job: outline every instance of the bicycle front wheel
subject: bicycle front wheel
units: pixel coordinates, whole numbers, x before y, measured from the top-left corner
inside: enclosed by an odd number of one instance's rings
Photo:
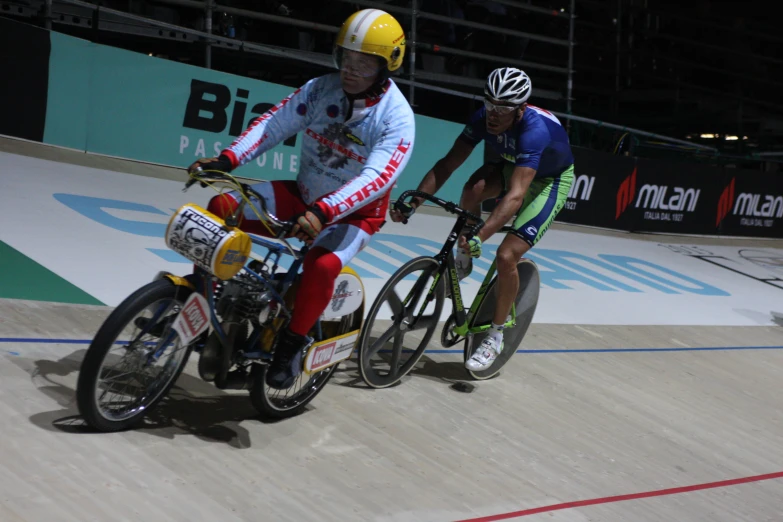
[[[412,369],[422,356],[439,322],[445,299],[445,276],[439,280],[431,301],[427,303],[422,316],[418,317],[439,268],[438,262],[433,257],[423,256],[409,261],[394,273],[384,286],[370,309],[359,339],[358,363],[360,375],[366,384],[374,388],[385,388],[396,384]],[[415,332],[414,338],[415,348],[405,349],[405,335]]]
[[[78,379],[76,394],[79,411],[88,425],[100,431],[111,432],[127,429],[139,422],[169,391],[186,365],[192,345],[183,345],[171,325],[192,291],[189,287],[175,285],[168,279],[164,278],[145,285],[129,296],[110,314],[97,333],[83,359]]]
[[[478,371],[466,370],[474,380],[485,380],[496,376],[512,356],[522,341],[534,316],[538,301],[540,286],[540,279],[537,267],[533,261],[524,258],[518,263],[519,287],[515,300],[516,318],[515,326],[504,331],[504,349],[489,368]],[[488,324],[492,321],[494,315],[497,297],[497,275],[492,281],[469,325],[471,327]],[[480,345],[487,333],[483,332],[467,336],[464,348],[464,359],[465,363],[471,357],[476,347]]]

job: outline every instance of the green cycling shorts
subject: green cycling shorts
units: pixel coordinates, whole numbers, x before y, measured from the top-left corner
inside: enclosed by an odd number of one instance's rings
[[[534,178],[513,223],[513,227],[523,236],[531,247],[539,241],[566,203],[567,197],[574,180],[574,165],[572,164],[558,176],[543,178]],[[512,163],[507,163],[503,168],[504,192],[508,190],[510,177],[515,167]]]

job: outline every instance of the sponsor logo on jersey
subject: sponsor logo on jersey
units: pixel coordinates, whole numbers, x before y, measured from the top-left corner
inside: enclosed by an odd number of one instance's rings
[[[409,141],[406,145],[402,138],[386,166],[379,176],[374,180],[355,192],[344,200],[332,205],[333,215],[339,215],[349,211],[359,203],[383,189],[394,176],[397,170],[402,163],[411,146]]]
[[[344,129],[344,133],[345,137],[346,137],[355,143],[360,146],[364,146],[365,145],[363,141],[359,138],[350,132],[350,131],[347,127],[345,128]]]
[[[316,132],[310,128],[306,129],[306,135],[314,139],[319,143],[318,152],[319,158],[322,164],[327,167],[337,169],[344,167],[350,159],[363,164],[366,162],[366,158],[358,154],[349,148],[350,141],[344,133],[342,124],[335,123],[330,125],[323,131],[323,135]]]

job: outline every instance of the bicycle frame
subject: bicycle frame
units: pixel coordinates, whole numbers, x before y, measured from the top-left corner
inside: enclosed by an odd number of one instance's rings
[[[278,293],[275,282],[265,273],[256,272],[247,265],[242,269],[262,283],[274,296],[283,313],[286,317],[286,322],[280,327],[284,328],[291,317],[291,310],[285,305],[284,296],[292,285],[302,263],[307,246],[295,256],[292,264],[282,281],[277,283],[281,286]],[[252,242],[269,250],[263,260],[264,267],[274,255],[274,262],[269,274],[275,274],[281,254],[293,255],[286,247],[260,237],[248,234]],[[233,349],[238,347],[229,346],[226,333],[219,321],[216,314],[216,305],[213,284],[205,284],[206,295],[210,310],[210,322],[221,343],[225,349]],[[245,347],[256,347],[264,328],[260,325],[254,327],[245,343]],[[271,358],[271,353],[250,350],[244,354],[247,359],[266,359]],[[321,336],[320,318],[316,324],[319,340]],[[201,281],[208,282],[209,274],[203,273]]]
[[[293,282],[303,261],[307,246],[299,251],[285,277],[276,283],[280,286],[280,292],[275,288],[275,284],[266,274],[256,272],[246,265],[242,268],[249,274],[260,281],[273,295],[281,308],[281,312],[290,320],[291,312],[284,302],[284,296]],[[216,304],[214,290],[212,282],[212,275],[197,267],[194,273],[197,277],[196,291],[206,298],[209,305],[210,323],[224,348],[232,350],[237,347],[229,346],[226,332],[219,321],[216,312]],[[274,264],[270,270],[271,275],[275,273],[282,253],[293,255],[286,247],[257,236],[248,234],[252,242],[269,250],[263,261],[264,267],[271,257],[275,256]],[[150,355],[152,361],[157,360],[165,351],[168,345],[177,334],[172,329],[167,338],[161,341],[155,352]],[[245,343],[245,347],[257,346],[264,328],[256,325]],[[159,318],[167,307],[162,305],[147,325],[136,338],[143,336],[146,332]],[[245,352],[246,359],[264,359],[271,358],[271,354],[262,351],[256,352]],[[320,317],[316,324],[318,340],[322,338]]]
[[[472,328],[468,326],[485,296],[496,270],[496,259],[494,259],[487,273],[477,294],[474,298],[469,311],[465,312],[458,278],[456,272],[456,266],[451,252],[467,222],[467,216],[461,214],[457,219],[442,249],[434,258],[438,262],[439,267],[425,299],[415,319],[417,321],[421,318],[427,305],[434,299],[434,293],[441,277],[445,277],[452,288],[451,296],[455,317],[455,325],[454,332],[463,337],[469,333],[474,334],[488,330],[492,324],[477,325]],[[403,302],[403,308],[422,288],[418,280]],[[512,301],[511,312],[511,319],[506,322],[504,326],[508,328],[515,326],[516,320],[515,302]]]
[[[477,312],[478,308],[483,301],[496,270],[496,260],[493,261],[484,279],[478,292],[474,298],[470,309],[466,315],[463,309],[460,314],[458,310],[455,317],[456,321],[454,331],[458,335],[464,337],[469,333],[473,334],[483,332],[491,328],[491,324],[478,325],[471,328],[468,325]],[[505,328],[513,328],[516,324],[516,303],[512,301],[510,313],[511,318],[503,324]],[[456,289],[452,291],[452,296],[461,294],[458,281],[452,286]],[[451,276],[453,281],[457,281],[456,274]]]

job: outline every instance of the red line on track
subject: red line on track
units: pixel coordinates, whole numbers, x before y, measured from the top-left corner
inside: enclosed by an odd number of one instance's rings
[[[615,496],[569,502],[490,516],[462,520],[456,522],[489,522],[566,509],[638,499],[670,495],[748,483],[783,478],[783,472],[777,472],[768,474],[688,486],[652,491]]]

